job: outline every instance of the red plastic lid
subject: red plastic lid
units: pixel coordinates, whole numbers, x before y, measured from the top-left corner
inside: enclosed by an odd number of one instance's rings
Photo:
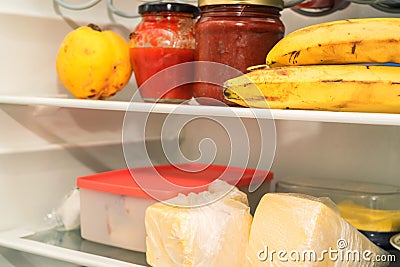
[[[165,165],[131,169],[126,169],[107,172],[77,178],[77,187],[82,188],[115,194],[145,198],[153,198],[154,195],[160,196],[164,199],[175,197],[179,193],[187,194],[192,191],[196,193],[207,190],[209,183],[217,179],[223,180],[233,185],[240,186],[247,186],[252,182],[256,184],[263,182],[267,182],[273,179],[273,173],[268,171],[213,165],[190,164]],[[174,185],[182,186],[179,189],[175,186],[169,187],[162,183],[158,183],[155,177],[156,173],[169,182]],[[138,184],[133,177],[140,177],[141,181],[146,180],[146,187],[142,189]]]

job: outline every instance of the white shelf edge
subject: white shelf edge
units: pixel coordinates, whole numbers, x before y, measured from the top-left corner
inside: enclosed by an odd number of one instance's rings
[[[25,153],[45,151],[52,151],[70,149],[79,148],[83,148],[111,146],[122,146],[122,137],[121,139],[108,141],[84,141],[73,143],[56,143],[42,144],[38,144],[31,146],[25,146],[27,145],[19,146],[12,146],[8,147],[6,146],[0,147],[0,156],[3,155],[12,154]],[[146,142],[155,142],[160,141],[161,137],[157,137],[146,137]],[[137,142],[141,142],[143,141],[138,139]],[[166,141],[170,141],[167,138]],[[131,140],[130,140],[132,142],[136,142]]]
[[[91,141],[72,143],[59,143],[39,144],[32,146],[22,146],[0,147],[0,155],[9,154],[27,153],[31,152],[46,151],[50,151],[70,149],[77,148],[77,147],[82,148],[98,147],[101,146],[120,145],[122,140],[114,140],[110,141]],[[158,138],[149,138],[150,141],[159,140]]]
[[[129,102],[119,101],[99,101],[93,100],[75,99],[52,97],[47,97],[25,96],[16,96],[0,95],[0,104],[25,105],[35,106],[39,105],[61,107],[73,108],[94,109],[107,110],[126,111],[127,107],[129,106]]]
[[[0,104],[39,106],[51,106],[67,108],[76,108],[102,110],[139,112],[189,115],[201,117],[210,116],[235,117],[282,120],[306,121],[315,122],[340,123],[380,125],[393,126],[400,126],[400,114],[376,113],[348,112],[315,111],[303,110],[290,110],[243,108],[237,107],[206,106],[196,105],[160,104],[156,104],[140,102],[102,100],[87,100],[79,99],[57,98],[27,96],[16,96],[0,95]]]
[[[400,126],[400,114],[376,113],[347,112],[314,111],[300,110],[273,110],[272,112],[274,119],[283,120],[311,121],[319,122],[338,123],[363,124],[379,125],[394,126]]]
[[[37,255],[72,263],[84,266],[97,267],[107,267],[111,266],[116,267],[144,267],[144,265],[139,265],[96,255],[55,246],[31,240],[25,239],[23,238],[34,233],[23,229],[15,229],[0,233],[0,246]]]

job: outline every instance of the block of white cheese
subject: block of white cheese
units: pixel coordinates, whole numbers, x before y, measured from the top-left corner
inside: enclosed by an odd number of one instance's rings
[[[359,266],[387,266],[389,262],[377,262],[380,258],[387,256],[386,252],[375,245],[343,219],[334,203],[327,198],[316,198],[309,196],[297,194],[273,193],[267,193],[261,200],[255,213],[250,233],[248,253],[249,266]]]
[[[222,181],[217,180],[209,186],[208,191],[197,194],[181,195],[174,199],[168,201],[169,204],[160,203],[154,204],[147,208],[145,216],[146,236],[146,258],[149,265],[156,267],[241,267],[246,265],[246,253],[252,217],[249,208],[246,194]],[[195,206],[199,203],[204,203],[205,199],[209,204]]]

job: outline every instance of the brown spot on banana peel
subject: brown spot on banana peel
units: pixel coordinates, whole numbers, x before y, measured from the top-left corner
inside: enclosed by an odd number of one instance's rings
[[[297,58],[299,57],[301,50],[295,50],[297,51],[293,51],[287,54],[291,55],[289,57],[289,63],[296,64],[297,62]]]
[[[321,80],[321,82],[326,83],[351,83],[368,84],[378,84],[383,82],[381,81],[370,81],[352,80],[334,79],[330,80]],[[399,84],[400,82],[391,82],[391,84]]]
[[[237,104],[241,106],[249,107],[247,106],[249,106],[247,102],[246,101],[247,99],[245,100],[240,97],[235,92],[228,88],[225,88],[223,91],[224,96],[226,100]]]
[[[264,98],[261,98],[260,96],[260,100],[264,99],[268,101],[282,101],[282,97],[278,96],[264,96]]]
[[[343,103],[341,104],[340,104],[333,106],[334,108],[338,109],[342,109],[348,107],[348,104],[347,103]]]
[[[225,88],[223,92],[226,99],[230,101],[238,103],[241,102],[246,106],[253,106],[249,103],[259,102],[261,101],[265,102],[266,98],[268,101],[268,97],[262,95],[248,96],[244,97],[244,98],[239,95],[233,90],[229,88]]]
[[[283,76],[288,76],[288,74],[289,74],[287,69],[285,68],[276,68],[276,73]]]
[[[343,79],[335,79],[333,80],[321,80],[321,82],[326,83],[332,82],[335,83],[339,82],[343,82]]]
[[[351,54],[353,54],[354,55],[356,51],[357,45],[361,43],[361,41],[358,41],[354,42],[351,48]]]
[[[351,53],[354,54],[355,54],[357,43],[355,42],[352,47],[351,49]]]
[[[230,89],[228,88],[224,90],[224,95],[227,100],[238,100],[246,102],[261,101],[266,101],[264,100],[271,101],[281,101],[282,99],[282,97],[278,96],[263,96],[265,95],[254,96],[243,98],[241,97],[233,91]]]
[[[392,85],[400,85],[400,82],[384,81],[360,81],[352,80],[354,81],[348,80],[338,79],[336,80],[321,80],[321,82],[326,83],[351,83],[368,84],[382,84],[383,82],[388,83]]]
[[[392,43],[400,43],[400,39],[395,39],[394,38],[386,40],[387,42]]]
[[[242,98],[233,91],[231,89],[227,88],[225,88],[223,92],[224,95],[227,100],[242,100]]]

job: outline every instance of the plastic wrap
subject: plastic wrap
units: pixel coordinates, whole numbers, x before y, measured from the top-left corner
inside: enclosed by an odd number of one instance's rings
[[[59,206],[54,209],[49,213],[47,215],[45,219],[45,228],[53,228],[59,231],[68,231],[78,229],[80,226],[80,196],[79,189],[75,188],[66,195]]]
[[[226,189],[233,186],[217,180],[211,184],[208,191],[197,194],[181,195],[167,202],[170,204],[158,203],[147,208],[145,217],[146,233],[147,261],[151,266],[158,267],[194,266],[199,267],[239,267],[246,266],[246,251],[252,218],[249,207],[246,194],[240,191],[235,187],[230,191]],[[199,203],[204,203],[205,199],[209,204],[201,206],[195,206]]]
[[[248,254],[249,266],[352,266],[356,267],[377,266],[388,266],[390,259],[385,251],[375,245],[340,216],[337,206],[328,198],[316,198],[299,194],[269,193],[263,197],[255,213],[250,233]]]

